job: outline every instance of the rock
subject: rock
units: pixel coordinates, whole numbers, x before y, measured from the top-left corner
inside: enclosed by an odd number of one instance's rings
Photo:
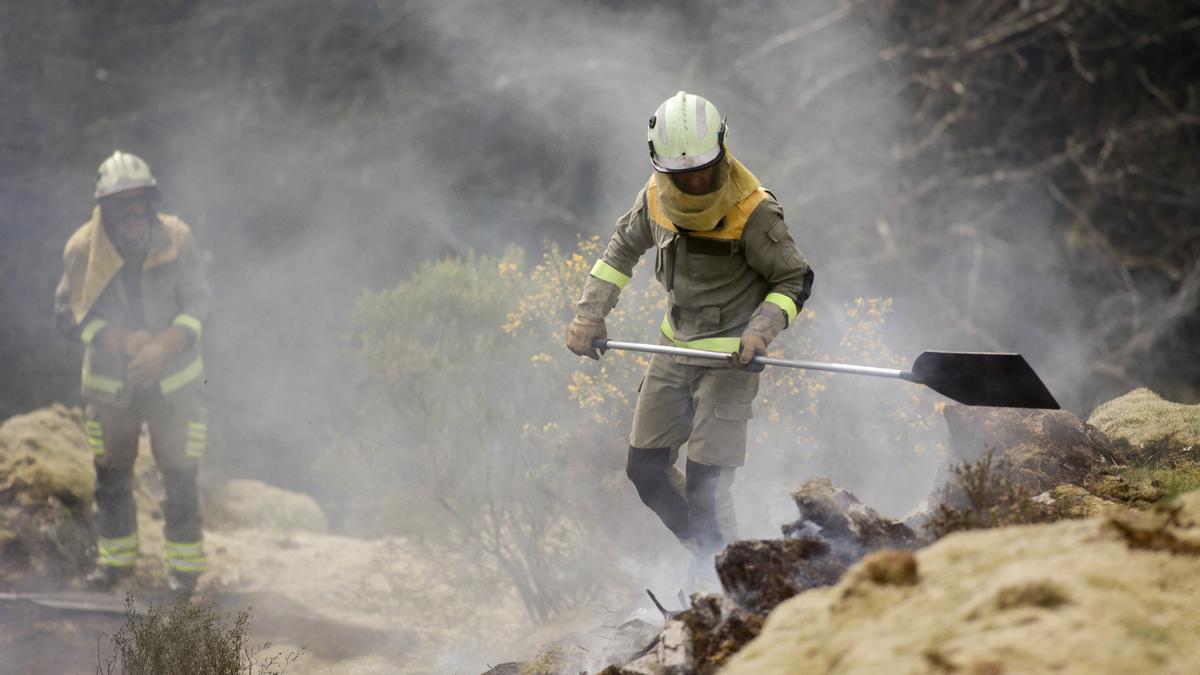
[[[862,555],[876,551],[863,569],[868,583],[902,585],[916,583],[916,562],[905,549],[921,546],[922,540],[907,526],[882,516],[825,478],[808,481],[792,494],[801,518],[782,527],[785,540],[743,540],[730,545],[716,557],[716,572],[726,595],[693,593],[688,610],[672,615],[649,652],[624,666],[611,666],[603,671],[603,675],[654,675],[714,673],[760,632],[767,615],[780,604],[808,589],[834,584]]]
[[[738,605],[752,612],[765,615],[780,603],[805,589],[835,583],[850,562],[839,559],[831,559],[829,545],[820,539],[746,540],[734,542],[716,557],[716,572],[724,590]]]
[[[1063,484],[1034,497],[1032,501],[1046,508],[1050,519],[1077,518],[1085,518],[1100,515],[1109,509],[1118,505],[1118,503],[1092,494],[1089,490],[1075,485]]]
[[[1130,547],[1155,551],[1200,555],[1200,491],[1194,491],[1166,504],[1159,504],[1151,511],[1115,511],[1105,519],[1105,525],[1122,536]]]
[[[1200,460],[1200,404],[1188,405],[1166,401],[1149,389],[1141,388],[1099,406],[1089,417],[1088,423],[1114,439],[1128,443],[1134,458],[1172,461],[1187,458]]]
[[[1147,481],[1132,481],[1129,476],[1115,472],[1101,471],[1090,477],[1085,483],[1087,490],[1102,499],[1131,506],[1142,507],[1148,507],[1156,503],[1167,495],[1164,489]]]
[[[914,554],[907,550],[886,549],[871,553],[864,557],[861,563],[854,568],[854,575],[848,585],[856,586],[866,583],[881,585],[906,586],[913,585],[918,582],[918,564]]]
[[[759,635],[728,662],[722,674],[830,673],[1010,673],[1053,672],[1066,674],[1168,672],[1200,672],[1200,614],[1194,612],[1200,597],[1200,492],[1191,492],[1169,506],[1147,513],[1120,511],[1120,515],[1029,526],[955,533],[913,554],[913,565],[877,553],[850,569],[836,586],[809,590],[779,605]]]
[[[1103,432],[1083,422],[1069,412],[1058,410],[1036,410],[948,405],[944,411],[950,435],[950,451],[945,465],[940,469],[930,504],[945,503],[943,490],[950,476],[950,467],[978,461],[990,450],[994,453],[995,466],[1013,486],[1024,486],[1032,496],[1064,484],[1083,485],[1089,473],[1099,466],[1116,463],[1117,448]]]
[[[505,662],[492,667],[483,673],[483,675],[526,675],[524,670],[525,662]]]
[[[851,493],[834,485],[830,480],[822,478],[808,481],[791,495],[801,513],[798,520],[782,527],[786,538],[802,538],[818,535],[829,543],[833,556],[856,560],[869,551],[885,548],[916,548],[922,544],[921,538],[909,527],[898,521],[886,518],[862,503]]]
[[[59,580],[80,574],[90,568],[94,538],[91,523],[92,489],[94,478],[90,447],[83,426],[82,412],[57,405],[13,417],[0,425],[0,583],[7,588],[31,589],[56,586]]]
[[[328,531],[327,521],[321,508],[310,496],[271,486],[256,480],[238,479],[227,481],[215,490],[206,504],[207,523],[214,529],[258,528],[283,532],[296,531],[323,533]]]

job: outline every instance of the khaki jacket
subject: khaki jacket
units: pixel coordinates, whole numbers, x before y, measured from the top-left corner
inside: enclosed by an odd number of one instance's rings
[[[632,209],[620,218],[600,262],[593,270],[593,275],[622,286],[647,248],[655,248],[655,276],[668,293],[669,308],[661,326],[664,336],[679,346],[726,352],[737,351],[739,339],[757,306],[765,300],[781,306],[791,322],[811,292],[813,273],[788,231],[780,204],[762,187],[734,207],[714,230],[696,233],[678,229],[666,219],[657,203],[656,188],[652,179],[639,194]]]
[[[133,389],[124,382],[127,356],[106,354],[92,345],[102,330],[113,325],[129,329],[133,313],[123,284],[118,281],[118,274],[125,263],[101,222],[100,211],[97,206],[92,217],[71,236],[64,250],[64,272],[55,293],[56,322],[64,333],[81,340],[85,346],[82,373],[82,391],[92,401],[127,405]],[[151,226],[149,249],[140,273],[142,314],[146,330],[153,336],[172,326],[182,327],[190,336],[187,347],[165,363],[158,383],[163,393],[171,397],[197,392],[205,379],[199,345],[209,310],[210,294],[199,249],[186,223],[172,215],[158,214]]]

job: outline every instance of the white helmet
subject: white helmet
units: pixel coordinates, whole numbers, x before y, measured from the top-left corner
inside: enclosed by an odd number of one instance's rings
[[[99,199],[125,191],[143,188],[151,188],[157,198],[157,183],[147,163],[139,157],[130,153],[116,151],[99,166],[96,181],[95,198]]]
[[[649,120],[647,137],[653,168],[662,173],[678,173],[700,169],[715,163],[723,156],[725,148],[726,122],[712,103],[700,96],[680,91],[675,95],[663,102]]]

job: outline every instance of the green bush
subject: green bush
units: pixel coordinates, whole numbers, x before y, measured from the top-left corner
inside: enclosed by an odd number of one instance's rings
[[[990,449],[975,462],[967,462],[951,467],[951,479],[944,488],[941,501],[926,525],[927,530],[936,538],[958,531],[1044,522],[1054,519],[1053,515],[1034,501],[1027,488],[1009,480],[1008,462],[1004,459],[996,460],[994,451]]]
[[[247,631],[251,617],[250,610],[239,611],[232,624],[228,626],[216,612],[214,604],[196,604],[187,599],[180,600],[166,607],[151,605],[144,615],[137,612],[132,596],[126,598],[125,623],[110,640],[114,656],[102,664],[97,660],[96,675],[111,675],[115,672],[131,675],[160,675],[166,673],[187,673],[191,675],[278,675],[299,657],[303,650],[277,654],[260,661],[258,656],[271,646],[269,642],[253,650],[248,645]]]

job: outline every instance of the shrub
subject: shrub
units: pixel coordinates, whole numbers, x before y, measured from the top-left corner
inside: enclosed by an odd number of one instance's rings
[[[951,467],[952,478],[943,489],[942,499],[925,527],[937,539],[952,532],[973,529],[984,529],[1015,525],[1045,522],[1053,518],[1033,500],[1027,488],[1010,480],[1006,459],[995,460],[994,450],[989,450],[975,462],[967,462]]]
[[[102,664],[97,660],[96,675],[110,675],[115,672],[131,675],[158,675],[164,673],[187,673],[197,675],[278,675],[299,657],[304,648],[288,653],[279,653],[259,661],[259,655],[270,647],[270,642],[255,649],[249,648],[247,635],[251,614],[249,610],[241,610],[229,626],[218,615],[213,604],[196,604],[187,599],[180,600],[166,607],[151,605],[144,615],[136,611],[132,595],[126,597],[125,624],[110,639],[114,656]]]

